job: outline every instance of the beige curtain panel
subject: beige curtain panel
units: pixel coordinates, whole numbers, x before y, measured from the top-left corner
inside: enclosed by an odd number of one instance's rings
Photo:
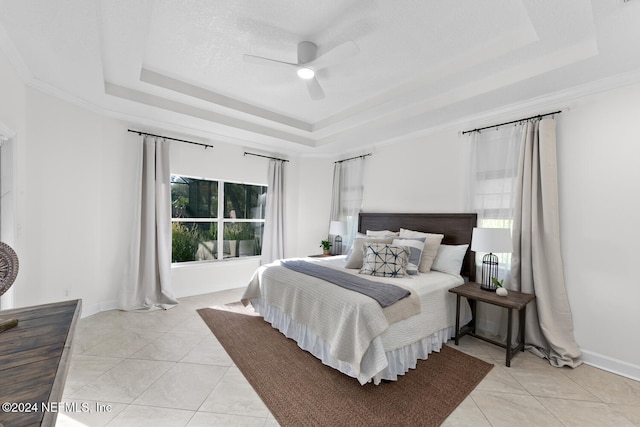
[[[261,263],[264,265],[285,257],[285,177],[284,175],[285,161],[277,159],[271,159],[269,163],[268,176],[268,183],[265,216],[265,222],[261,258]]]
[[[566,366],[575,367],[580,365],[581,352],[574,338],[572,316],[565,287],[560,243],[555,121],[552,117],[527,122],[523,133],[517,182],[513,230],[514,251],[512,255],[511,289],[536,294],[535,303],[527,309],[526,342],[533,352],[548,359],[553,366]]]
[[[124,285],[120,297],[120,308],[124,310],[138,310],[169,309],[178,303],[171,289],[171,202],[170,189],[169,142],[163,139],[145,135],[142,142],[137,185],[139,203],[135,210],[130,247],[131,254]]]

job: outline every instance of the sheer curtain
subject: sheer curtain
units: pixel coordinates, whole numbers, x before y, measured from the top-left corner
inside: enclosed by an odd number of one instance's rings
[[[478,213],[478,227],[485,228],[512,228],[518,165],[522,135],[522,125],[510,125],[472,133],[470,200],[471,211]],[[501,308],[480,304],[478,308],[476,323],[477,328],[493,335],[500,335],[506,332]],[[496,254],[499,258],[499,278],[504,280],[504,286],[509,288],[511,254]],[[484,253],[476,253],[476,261],[478,270]],[[480,277],[479,270],[476,276]]]
[[[285,200],[284,167],[285,161],[276,159],[271,159],[269,163],[267,197],[266,204],[261,263],[266,264],[285,257]]]
[[[576,367],[582,363],[579,359],[581,352],[574,338],[572,317],[565,286],[561,253],[559,224],[555,120],[551,117],[525,123],[520,152],[513,229],[514,252],[512,262],[512,275],[511,288],[519,291],[536,294],[536,300],[527,309],[526,328],[527,342],[533,352],[548,359],[553,366],[565,366]]]
[[[172,292],[170,276],[171,260],[171,233],[169,143],[164,139],[144,135],[142,144],[138,174],[139,179],[136,183],[139,203],[135,210],[129,261],[125,283],[120,296],[120,308],[124,310],[138,310],[169,309],[178,303]]]
[[[359,157],[345,161],[336,162],[334,168],[333,185],[330,217],[330,221],[342,221],[346,222],[347,228],[346,236],[342,236],[342,248],[344,254],[352,245],[357,232],[358,222],[358,215],[362,207],[364,186],[363,185],[364,157]]]

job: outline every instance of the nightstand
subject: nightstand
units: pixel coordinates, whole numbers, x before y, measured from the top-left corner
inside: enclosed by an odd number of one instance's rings
[[[456,327],[455,344],[458,345],[460,336],[469,335],[506,349],[506,366],[510,368],[510,362],[513,354],[520,350],[524,352],[526,305],[535,299],[535,295],[509,290],[508,296],[498,296],[494,291],[487,291],[480,288],[480,284],[473,282],[469,282],[449,290],[449,292],[456,294]],[[506,308],[508,312],[507,336],[506,343],[502,343],[480,335],[476,334],[475,326],[476,312],[476,301]],[[472,311],[472,320],[469,326],[460,327],[460,297],[464,297],[469,300]],[[514,310],[517,310],[519,314],[519,343],[516,347],[511,347],[512,330],[512,315]]]

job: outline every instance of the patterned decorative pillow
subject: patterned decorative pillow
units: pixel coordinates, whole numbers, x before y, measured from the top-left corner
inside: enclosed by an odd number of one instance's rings
[[[397,246],[388,244],[370,243],[365,246],[366,249],[360,274],[367,274],[384,277],[402,277],[406,275],[406,270],[410,255],[410,248],[405,246]]]
[[[356,238],[351,249],[348,254],[346,260],[345,268],[356,269],[362,268],[363,264],[364,255],[366,251],[366,245],[372,243],[391,244],[394,238],[390,237],[388,238]]]

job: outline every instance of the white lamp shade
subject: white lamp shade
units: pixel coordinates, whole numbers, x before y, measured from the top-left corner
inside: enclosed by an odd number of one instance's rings
[[[346,234],[346,222],[342,221],[331,221],[330,225],[329,232],[330,235],[343,236]]]
[[[499,253],[512,253],[512,242],[510,230],[505,228],[473,228],[471,250],[476,252]]]

